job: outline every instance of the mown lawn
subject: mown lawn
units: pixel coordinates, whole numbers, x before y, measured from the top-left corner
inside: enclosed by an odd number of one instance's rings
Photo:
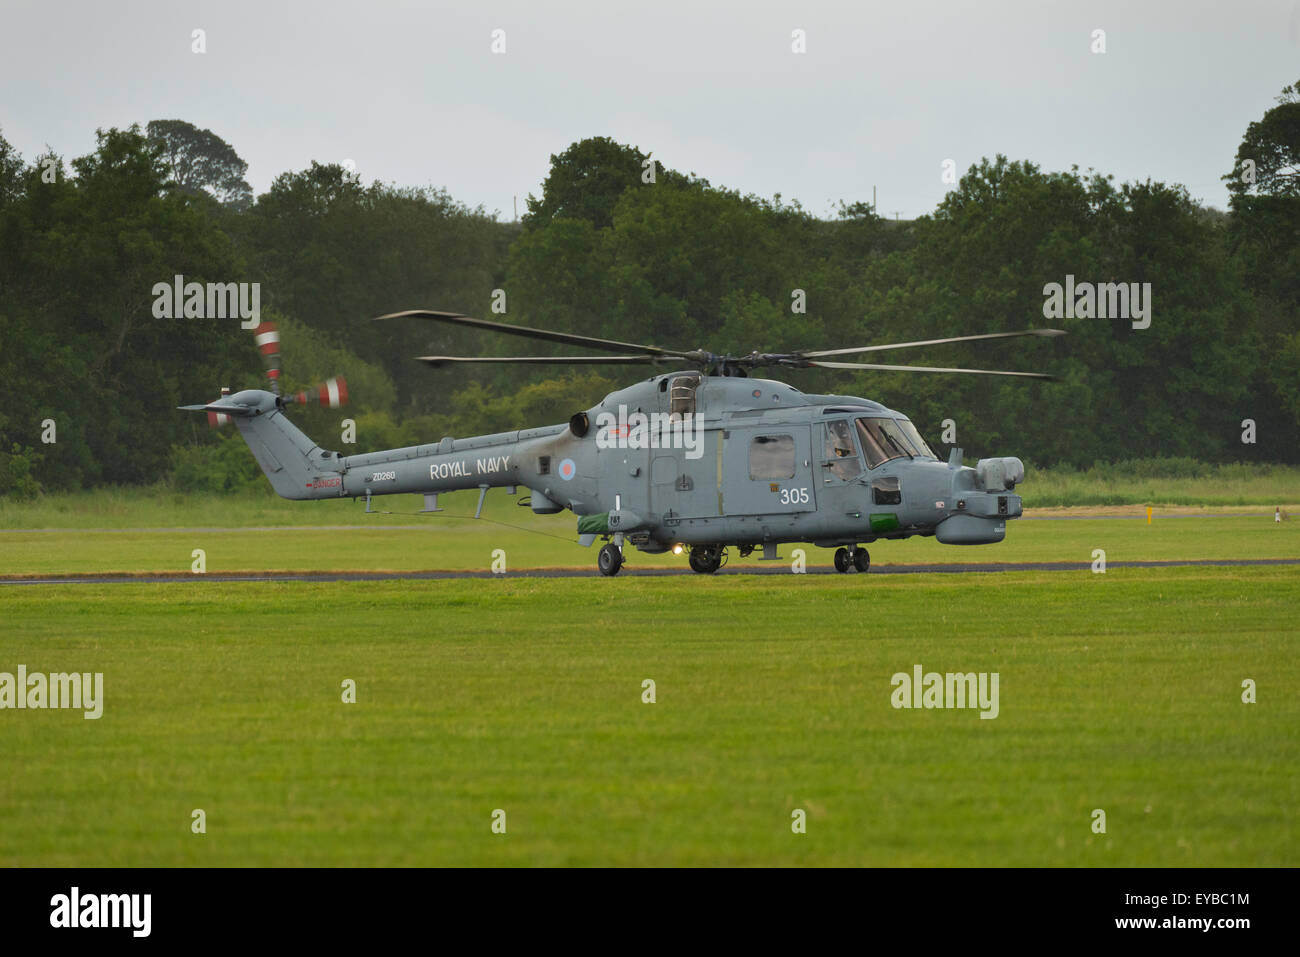
[[[195,526],[180,530],[0,531],[0,575],[148,571],[191,572],[194,549],[203,549],[206,571],[367,569],[382,570],[460,569],[490,570],[495,550],[504,551],[507,570],[555,567],[583,567],[595,571],[596,549],[577,545],[573,516],[535,516],[502,500],[480,520],[456,514],[426,517],[413,524],[395,525],[392,516],[364,516],[337,502],[331,511],[310,507],[324,523],[339,522],[342,527],[250,528],[220,531]],[[1263,514],[1164,517],[1158,514],[1150,526],[1136,518],[1022,519],[1010,522],[1004,542],[985,546],[945,546],[930,538],[878,542],[870,546],[873,563],[1092,562],[1094,549],[1105,550],[1107,562],[1183,559],[1300,558],[1300,520],[1276,524]],[[647,555],[628,548],[628,568],[686,567],[686,556]],[[807,564],[830,567],[832,551],[803,545]],[[733,548],[728,568],[758,565],[761,552],[741,561]],[[797,546],[784,545],[780,553],[790,562]]]
[[[68,711],[0,711],[0,865],[187,865],[356,864],[1293,865],[1300,862],[1300,696],[1296,639],[1300,576],[1290,567],[911,576],[220,584],[9,586],[0,591],[0,671],[103,671],[106,705],[97,722]],[[983,721],[974,710],[899,710],[890,705],[892,674],[924,670],[999,673],[1000,715]],[[207,834],[190,833],[192,809],[207,811]],[[1257,682],[1258,704],[1242,704],[1242,680]],[[493,810],[507,811],[507,834],[490,832]],[[807,812],[807,834],[791,833],[793,810]],[[356,680],[357,704],[339,700],[346,678]],[[1106,811],[1107,833],[1092,833],[1092,811]],[[644,679],[656,682],[657,703],[642,703]]]

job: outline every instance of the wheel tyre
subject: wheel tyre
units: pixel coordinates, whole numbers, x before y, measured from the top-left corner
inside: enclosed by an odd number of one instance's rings
[[[711,574],[717,571],[721,564],[721,548],[702,547],[692,549],[688,560],[690,566],[694,572],[702,574]]]
[[[837,549],[834,555],[834,565],[837,572],[846,573],[850,567],[851,561],[847,549],[841,547]]]
[[[870,566],[870,558],[869,553],[865,548],[860,548],[855,551],[853,559],[853,564],[857,571],[861,573],[868,573]]]
[[[598,569],[603,576],[613,576],[618,574],[623,563],[623,557],[620,549],[611,543],[603,546],[598,555]]]

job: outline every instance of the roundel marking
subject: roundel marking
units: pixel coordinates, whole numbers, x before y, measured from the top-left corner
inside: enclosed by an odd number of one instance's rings
[[[567,481],[573,479],[576,474],[576,465],[572,459],[564,459],[559,466],[559,474],[562,479]]]

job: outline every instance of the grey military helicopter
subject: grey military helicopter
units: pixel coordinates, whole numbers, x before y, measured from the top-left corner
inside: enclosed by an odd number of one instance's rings
[[[945,544],[974,545],[1003,541],[1007,521],[1022,515],[1021,497],[1012,491],[1024,478],[1024,464],[1016,457],[980,459],[974,468],[963,466],[960,447],[942,462],[907,416],[861,397],[804,393],[781,381],[751,377],[757,368],[818,368],[1054,378],[1040,373],[845,362],[838,357],[963,342],[1065,334],[1055,329],[1036,329],[827,350],[736,355],[666,348],[505,324],[449,312],[414,310],[377,317],[376,321],[419,319],[596,350],[603,355],[487,357],[422,356],[419,360],[435,368],[467,363],[565,365],[684,365],[609,394],[594,407],[576,411],[566,423],[347,456],[321,448],[288,420],[287,406],[313,400],[334,408],[347,396],[341,379],[289,398],[279,394],[279,335],[265,322],[254,333],[268,365],[271,391],[245,390],[203,405],[181,407],[234,422],[277,493],[288,499],[361,498],[400,493],[423,493],[426,513],[439,511],[438,494],[478,488],[478,518],[489,488],[529,489],[525,503],[537,514],[575,513],[580,545],[604,541],[596,562],[602,575],[616,575],[624,563],[627,544],[645,553],[685,552],[696,573],[711,574],[723,566],[731,546],[744,558],[761,547],[763,560],[779,560],[778,545],[795,541],[833,549],[836,571],[869,571],[868,543],[928,535]]]

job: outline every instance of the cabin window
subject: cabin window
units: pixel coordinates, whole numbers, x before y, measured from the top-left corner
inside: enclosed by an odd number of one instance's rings
[[[550,471],[550,456],[539,456],[538,461],[538,474],[542,476],[549,475]]]
[[[700,374],[688,374],[673,378],[670,391],[670,414],[694,414],[696,410],[696,392],[701,380]]]
[[[879,477],[872,480],[872,497],[874,505],[901,505],[901,497],[900,480],[896,477]]]
[[[852,424],[847,420],[838,420],[825,423],[825,457],[826,467],[837,478],[844,481],[849,481],[857,477],[861,471],[861,465],[853,435],[854,431]]]
[[[795,443],[792,435],[758,435],[751,440],[749,451],[749,468],[750,478],[754,480],[789,479],[795,475]]]

